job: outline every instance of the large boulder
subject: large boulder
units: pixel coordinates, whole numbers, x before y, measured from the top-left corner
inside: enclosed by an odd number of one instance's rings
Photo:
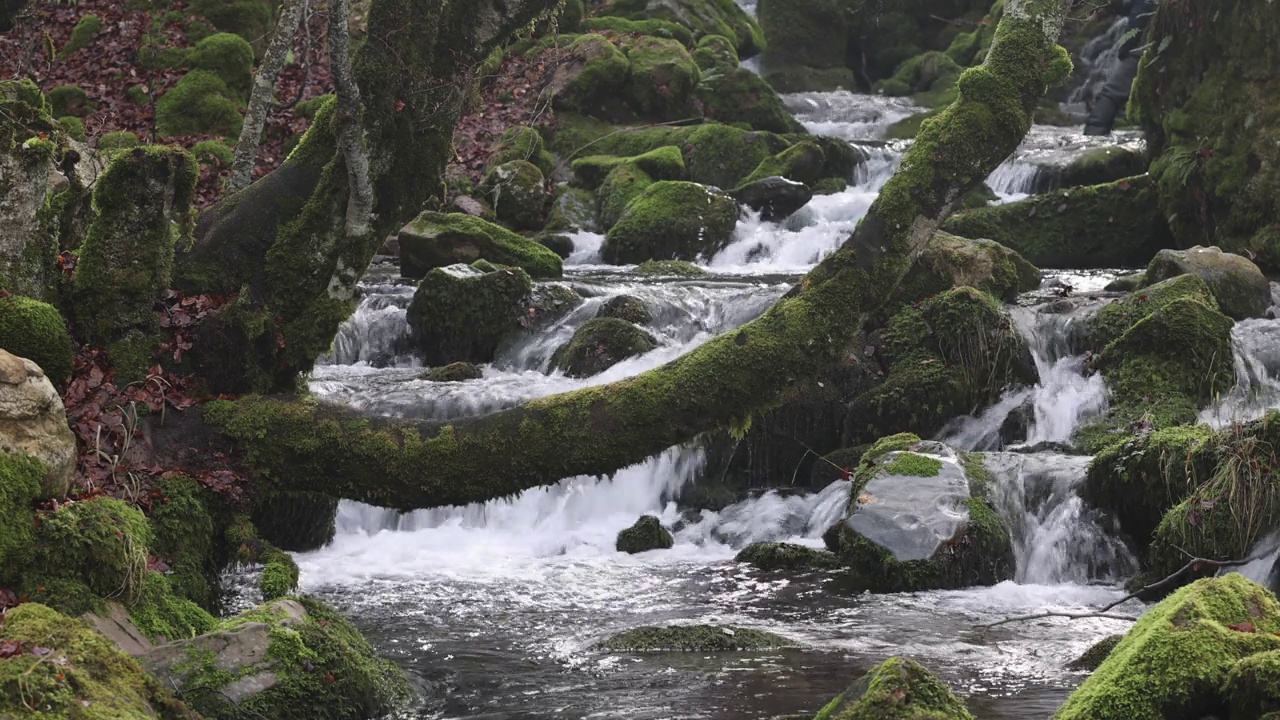
[[[1219,712],[1235,701],[1246,708],[1257,695],[1240,696],[1233,690],[1244,689],[1239,683],[1237,664],[1245,659],[1280,650],[1280,607],[1273,593],[1236,573],[1201,580],[1182,588],[1145,613],[1090,677],[1073,693],[1054,717],[1058,720],[1197,720]],[[1260,717],[1247,712],[1239,717]]]
[[[854,591],[894,592],[990,585],[1012,577],[1014,566],[1010,534],[986,499],[985,473],[969,472],[962,457],[939,443],[915,444],[915,450],[887,452],[858,471],[849,515],[828,538],[846,567]]]
[[[626,87],[627,102],[641,117],[664,121],[679,120],[695,116],[697,112],[693,104],[693,93],[700,80],[700,72],[691,55],[681,43],[675,40],[642,36],[624,46],[631,65]]]
[[[303,717],[319,720],[362,720],[380,717],[401,707],[408,699],[411,692],[402,672],[388,661],[380,659],[350,622],[327,606],[310,599],[274,601],[224,622],[217,631],[183,641],[159,646],[138,657],[144,667],[158,679],[183,691],[183,695],[205,718],[229,718],[248,714],[270,718]]]
[[[740,56],[745,58],[756,54],[765,47],[765,36],[757,22],[732,0],[612,0],[604,13],[635,20],[658,19],[681,25],[691,31],[696,40],[709,35],[720,35],[732,40]]]
[[[598,34],[585,34],[574,39],[564,50],[564,60],[556,66],[547,88],[557,109],[587,113],[595,111],[614,100],[626,82],[630,67],[628,59],[608,38]]]
[[[738,202],[760,213],[763,220],[772,221],[785,219],[802,208],[812,199],[813,193],[806,185],[780,176],[774,176],[755,180],[733,190],[730,195]]]
[[[674,544],[674,540],[670,532],[662,525],[657,517],[650,515],[645,515],[638,519],[636,523],[632,526],[619,532],[616,541],[616,549],[620,552],[635,554],[657,549],[670,549]]]
[[[77,456],[75,438],[68,426],[64,407],[61,398],[40,367],[33,362],[0,349],[0,453],[29,456],[42,463],[39,498],[62,498],[67,492],[74,476]]]
[[[701,257],[710,257],[730,243],[738,218],[738,205],[730,196],[696,183],[676,181],[661,181],[648,187],[628,204],[620,219],[609,231],[602,247],[603,258],[610,263],[639,263],[648,260],[695,260]]]
[[[815,720],[972,720],[972,715],[948,687],[915,661],[908,658],[894,657],[885,661],[865,674],[829,703],[815,716]]]
[[[894,304],[911,303],[957,287],[970,287],[982,290],[1006,302],[1013,302],[1019,294],[1037,289],[1041,282],[1040,271],[1017,252],[994,241],[983,239],[970,239],[939,231],[933,236],[900,284],[893,297]]]
[[[521,327],[522,300],[532,292],[533,284],[527,273],[518,268],[504,268],[488,272],[459,264],[431,270],[421,282],[408,309],[407,317],[413,342],[422,354],[425,363],[430,366],[446,365],[453,362],[486,363],[492,361],[502,341]]]
[[[754,129],[779,133],[805,133],[804,127],[785,106],[778,94],[760,75],[740,66],[738,56],[731,42],[722,36],[706,36],[699,42],[694,57],[703,74],[696,91],[698,101],[702,104],[704,116],[722,123],[745,123]]]
[[[1222,251],[1218,248],[1197,246],[1187,250],[1161,250],[1150,262],[1144,276],[1145,284],[1150,285],[1184,274],[1193,274],[1204,280],[1223,313],[1236,320],[1265,317],[1271,304],[1270,284],[1256,264],[1243,256]]]
[[[469,264],[481,259],[500,265],[519,267],[534,278],[559,278],[562,273],[562,262],[559,256],[544,246],[499,226],[462,213],[443,214],[426,210],[399,231],[401,277],[422,278],[431,270],[456,264]]]
[[[583,324],[574,334],[571,340],[554,353],[551,364],[552,368],[562,370],[570,377],[583,378],[598,374],[627,358],[642,354],[658,347],[654,337],[631,322],[617,317],[606,316],[595,318]]]
[[[549,198],[543,173],[535,164],[522,160],[516,160],[496,166],[486,174],[481,186],[485,198],[493,209],[498,220],[518,230],[536,230],[543,227]]]

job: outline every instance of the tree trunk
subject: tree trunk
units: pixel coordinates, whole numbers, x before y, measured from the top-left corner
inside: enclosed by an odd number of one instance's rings
[[[308,403],[255,399],[209,405],[205,417],[238,444],[239,451],[270,490],[315,490],[403,509],[472,502],[506,495],[571,476],[608,474],[712,429],[749,423],[751,417],[776,405],[785,389],[810,380],[859,344],[870,316],[889,297],[917,255],[963,195],[981,183],[1022,141],[1043,92],[1071,75],[1070,59],[1056,43],[1070,0],[1010,0],[984,65],[966,71],[959,81],[959,97],[948,109],[923,125],[918,138],[853,235],[760,318],[661,367],[623,381],[535,400],[516,408],[447,425],[347,418],[343,413]],[[412,158],[388,157],[380,152],[397,145],[381,134],[405,131],[394,112],[377,113],[367,126],[376,166],[389,164],[396,169],[374,174],[398,178]],[[404,188],[395,183],[378,184],[378,208],[403,208]],[[360,86],[382,98],[401,96],[369,79]],[[396,73],[386,72],[377,77],[383,83],[395,82]]]
[[[232,164],[228,192],[233,193],[240,191],[251,183],[254,168],[263,130],[279,76],[284,66],[301,18],[309,0],[285,0],[282,5],[278,22],[267,50],[255,76],[251,95]]]

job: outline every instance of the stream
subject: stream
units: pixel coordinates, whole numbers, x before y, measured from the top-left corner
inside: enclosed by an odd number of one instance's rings
[[[1106,409],[1107,387],[1072,350],[1069,337],[1115,272],[1045,272],[1044,291],[1025,295],[1010,311],[1032,350],[1042,379],[1037,386],[1012,392],[977,417],[956,418],[939,436],[959,448],[986,451],[996,507],[1013,532],[1017,579],[984,588],[885,595],[840,595],[827,574],[779,577],[733,563],[735,552],[753,541],[788,541],[820,547],[822,531],[841,518],[849,498],[843,481],[809,495],[767,493],[716,512],[683,516],[678,498],[696,481],[704,458],[696,447],[676,447],[606,479],[577,477],[506,500],[403,514],[346,501],[340,505],[336,540],[324,549],[298,555],[303,589],[345,610],[379,651],[404,667],[422,698],[403,718],[760,718],[812,714],[867,669],[895,653],[914,656],[952,685],[979,719],[1047,719],[1084,676],[1063,668],[1093,642],[1129,627],[1120,621],[1044,619],[979,631],[977,625],[1042,610],[1083,611],[1123,596],[1120,585],[1137,567],[1132,555],[1075,493],[1090,460],[1027,447],[1066,440],[1080,423]],[[786,102],[811,131],[838,136],[860,146],[869,158],[847,191],[815,200],[779,225],[746,212],[731,246],[700,263],[710,274],[694,280],[637,277],[631,267],[602,265],[599,234],[578,233],[563,281],[588,299],[575,312],[507,347],[478,381],[439,384],[418,379],[423,369],[407,350],[405,312],[414,291],[388,259],[380,259],[363,280],[361,303],[309,380],[316,396],[388,416],[448,419],[489,412],[533,398],[631,376],[657,366],[759,315],[816,263],[846,239],[897,165],[908,143],[880,141],[886,126],[916,111],[908,101],[838,92],[787,96]],[[609,298],[625,292],[648,305],[659,348],[583,381],[549,371],[551,354]],[[663,623],[719,623],[767,629],[798,641],[804,648],[756,653],[623,655],[593,651],[590,645],[628,627]],[[1203,418],[1215,422],[1252,417],[1280,404],[1280,322],[1258,319],[1237,324],[1234,334],[1239,385]],[[1040,169],[1101,145],[1141,142],[1135,133],[1088,139],[1071,129],[1039,126],[988,182],[1004,202],[1032,192]],[[647,512],[676,527],[674,548],[631,556],[614,551],[616,534]],[[1044,312],[1064,284],[1081,300],[1068,312]],[[1022,438],[1009,439],[1006,429],[1013,413],[1024,417]],[[1136,601],[1119,611],[1142,612]]]

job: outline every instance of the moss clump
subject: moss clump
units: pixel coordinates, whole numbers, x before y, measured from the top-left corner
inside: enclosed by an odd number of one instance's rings
[[[589,17],[582,20],[581,26],[584,31],[600,33],[613,33],[623,35],[640,35],[673,40],[678,42],[684,47],[693,46],[693,36],[690,30],[681,25],[664,20],[656,19],[635,20],[614,16],[604,16],[602,17]]]
[[[706,625],[642,627],[619,633],[596,645],[597,649],[612,652],[716,652],[755,651],[779,648],[796,647],[797,643],[772,633],[747,628]]]
[[[736,555],[735,561],[753,565],[763,570],[805,571],[838,569],[842,566],[838,558],[834,553],[801,545],[786,543],[755,543],[745,548]]]
[[[178,84],[161,96],[156,105],[156,128],[161,137],[201,134],[215,134],[227,137],[236,137],[240,132],[242,121],[240,112],[242,105],[237,96],[218,74],[204,70],[192,70],[184,75]]]
[[[580,112],[593,112],[616,100],[617,94],[625,84],[631,66],[626,57],[615,45],[602,35],[586,34],[575,39],[563,50],[570,60],[569,67],[573,68],[564,75],[564,82],[553,85],[554,101],[556,109]]]
[[[76,23],[67,42],[57,53],[57,59],[65,59],[81,49],[87,47],[94,39],[102,27],[100,18],[95,14],[84,14]]]
[[[609,5],[608,14],[635,20],[656,19],[678,24],[690,30],[696,39],[709,35],[719,35],[731,39],[742,57],[752,57],[766,47],[765,36],[758,23],[732,0],[675,0],[658,4],[651,3],[647,0],[616,0]]]
[[[461,265],[432,269],[422,281],[408,310],[408,317],[413,341],[422,353],[426,363],[433,366],[462,361],[478,363],[490,362],[504,338],[521,328],[521,302],[534,287],[527,273],[518,268],[504,268],[487,274]]]
[[[701,277],[707,274],[705,270],[691,263],[677,260],[649,260],[638,265],[634,271],[636,275],[645,276],[694,277]]]
[[[70,138],[82,142],[85,140],[85,130],[83,120],[79,118],[70,116],[58,118],[58,122]]]
[[[198,42],[186,59],[193,69],[212,72],[220,78],[239,101],[247,103],[253,80],[254,51],[246,40],[237,35],[228,33],[218,33],[205,38]]]
[[[895,96],[912,96],[917,104],[927,107],[939,107],[947,105],[955,99],[956,92],[955,87],[963,68],[944,52],[931,51],[910,58],[899,65],[892,76],[876,84],[875,90],[886,95]]]
[[[140,144],[140,140],[134,133],[126,131],[112,131],[114,132],[105,133],[99,137],[97,146],[100,151],[109,152],[130,149],[136,147]]]
[[[272,601],[293,594],[297,589],[299,574],[299,569],[292,557],[286,553],[273,547],[269,547],[260,556],[263,568],[259,586],[265,600]]]
[[[1198,718],[1226,707],[1229,699],[1223,695],[1224,683],[1236,662],[1256,653],[1280,649],[1280,639],[1272,634],[1280,630],[1280,606],[1271,592],[1234,572],[1217,578],[1203,579],[1181,589],[1144,614],[1096,671],[1084,682],[1055,716],[1055,720],[1164,720],[1168,718]],[[1257,631],[1245,632],[1232,628],[1246,622]]]
[[[642,262],[648,260],[692,260],[713,255],[729,243],[738,220],[738,206],[730,196],[695,183],[674,181],[660,181],[651,185],[629,203],[617,223],[609,230],[602,248],[602,255],[606,262],[617,264]]]
[[[942,462],[936,459],[910,452],[897,452],[891,462],[883,466],[884,471],[890,474],[917,477],[930,477],[937,476],[942,468]]]
[[[617,168],[626,165],[631,165],[642,172],[652,180],[680,180],[685,178],[686,172],[684,160],[679,148],[674,146],[663,146],[634,157],[598,156],[587,156],[574,161],[572,166],[577,184],[589,190],[600,188]],[[602,202],[608,202],[607,198],[608,192],[601,192]]]
[[[52,306],[34,299],[14,295],[7,298],[0,298],[0,347],[17,356],[31,360],[41,367],[45,374],[56,386],[61,387],[71,375],[74,357],[74,347],[61,314]]]
[[[874,668],[820,710],[813,720],[972,720],[972,716],[961,701],[953,695],[949,688],[916,662],[907,658],[893,657]]]
[[[650,334],[628,321],[615,317],[597,317],[583,324],[574,334],[571,340],[554,354],[551,363],[552,368],[562,370],[570,377],[591,377],[626,359],[650,351],[657,347],[656,339]]]
[[[16,583],[19,569],[25,567],[32,555],[35,532],[35,517],[32,506],[40,494],[41,484],[45,474],[44,466],[34,458],[6,453],[0,453],[0,584],[10,586]]]
[[[1280,650],[1272,650],[1243,658],[1232,667],[1227,677],[1222,693],[1230,699],[1231,717],[1257,717],[1263,720],[1274,720],[1277,708],[1280,704]]]
[[[729,74],[740,67],[740,59],[732,41],[722,36],[716,35],[704,36],[698,43],[693,53],[696,62],[704,74],[704,80],[707,73],[714,74]]]
[[[693,58],[681,42],[643,35],[624,46],[630,63],[630,68],[625,91],[628,104],[642,117],[665,121],[694,117],[697,113],[692,101],[694,90],[700,79],[700,72]]]
[[[440,367],[432,368],[422,375],[422,379],[434,382],[462,382],[483,377],[483,371],[473,363],[458,362]]]
[[[70,116],[75,117],[83,117],[91,111],[91,105],[85,90],[75,85],[62,85],[53,88],[47,93],[50,115],[54,117]]]
[[[459,263],[469,264],[482,259],[498,265],[519,267],[535,278],[559,278],[562,273],[562,259],[543,245],[481,219],[460,213],[445,214],[428,211],[419,216],[399,231],[402,276],[412,278],[423,277],[431,270]]]
[[[215,630],[218,624],[210,614],[190,600],[176,594],[168,577],[157,572],[148,572],[144,577],[139,589],[129,608],[129,617],[132,623],[153,642],[174,641],[197,636]]]
[[[634,554],[657,549],[670,549],[674,544],[674,540],[670,532],[662,526],[657,517],[650,515],[644,515],[634,525],[619,532],[616,541],[616,549],[620,552]]]
[[[189,5],[191,12],[204,17],[220,31],[235,34],[247,41],[259,45],[258,52],[264,51],[266,39],[270,37],[274,24],[274,5],[268,0],[193,0]]]
[[[229,167],[234,159],[233,149],[223,142],[215,140],[204,140],[191,147],[191,154],[203,165],[208,165]]]
[[[1125,635],[1117,634],[1104,638],[1088,648],[1081,656],[1067,665],[1068,669],[1091,672],[1097,669],[1107,658],[1123,639]]]
[[[504,131],[492,150],[488,163],[489,169],[516,160],[532,163],[546,176],[551,176],[556,168],[554,157],[547,151],[540,133],[532,127],[524,126],[515,126]]]
[[[546,206],[549,198],[542,172],[532,163],[520,159],[497,166],[487,173],[481,186],[481,191],[494,210],[498,219],[518,230],[535,230],[542,227],[546,216]]]
[[[634,296],[626,295],[618,295],[605,302],[596,314],[596,318],[616,318],[627,322],[642,325],[652,321],[652,316],[644,302]]]
[[[938,231],[925,247],[917,261],[902,280],[890,303],[892,309],[959,287],[966,286],[982,290],[1006,302],[1013,302],[1020,293],[1037,289],[1040,284],[1040,271],[1015,251],[989,240],[972,240]]]
[[[161,479],[155,486],[161,494],[153,500],[148,519],[155,538],[150,551],[169,566],[168,581],[174,593],[205,608],[211,608],[215,605],[218,574],[215,521],[209,507],[208,493],[194,479],[177,475]]]
[[[959,213],[944,223],[943,230],[963,237],[992,239],[1018,252],[1031,263],[1043,268],[1080,268],[1136,266],[1146,263],[1155,252],[1173,243],[1164,219],[1155,208],[1155,191],[1149,176],[1139,176],[1101,185],[1055,191],[1033,196],[1021,201]]]
[[[34,603],[27,603],[9,611],[0,625],[0,640],[20,643],[28,652],[0,660],[0,716],[8,718],[76,718],[80,720],[193,720],[196,716],[166,690],[160,682],[146,673],[136,660],[119,650],[106,638],[76,619],[62,615],[48,607]],[[30,651],[36,647],[52,649],[52,654],[40,655]]]

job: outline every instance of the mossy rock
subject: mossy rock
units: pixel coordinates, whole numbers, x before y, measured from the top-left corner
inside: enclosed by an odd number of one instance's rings
[[[486,174],[481,189],[486,199],[493,208],[498,220],[518,230],[535,230],[543,227],[546,217],[546,206],[549,199],[543,174],[534,164],[520,159],[496,166]]]
[[[1068,664],[1067,668],[1071,670],[1092,672],[1101,665],[1124,638],[1121,633],[1104,638],[1088,648],[1082,655]]]
[[[585,17],[580,25],[584,32],[611,33],[622,35],[640,35],[677,41],[684,47],[693,46],[693,34],[689,29],[676,23],[658,19],[635,20],[615,16]]]
[[[138,146],[141,142],[137,135],[131,132],[125,131],[113,131],[99,136],[97,147],[101,152],[110,152],[134,148]]]
[[[615,318],[642,326],[652,321],[652,315],[643,301],[633,296],[627,295],[618,295],[605,302],[596,314],[596,318]]]
[[[601,252],[606,262],[617,264],[643,262],[647,260],[694,260],[701,257],[710,257],[730,243],[738,218],[738,206],[730,196],[693,182],[661,181],[651,185],[629,203],[618,222],[609,230]]]
[[[670,549],[674,544],[674,540],[670,532],[662,526],[657,517],[650,515],[644,515],[634,525],[619,532],[616,541],[616,549],[620,552],[634,554],[659,549]]]
[[[755,170],[743,180],[743,186],[769,177],[781,177],[808,185],[817,182],[822,176],[826,158],[824,151],[816,142],[802,141],[791,146],[779,154],[762,160]]]
[[[563,370],[569,377],[589,377],[600,373],[625,359],[645,353],[658,347],[653,336],[630,322],[616,317],[598,317],[585,323],[574,333],[573,338],[552,356],[551,368]]]
[[[12,354],[36,362],[56,387],[62,387],[71,376],[75,350],[62,315],[53,306],[35,299],[15,295],[0,299],[0,348]]]
[[[703,78],[696,91],[696,96],[702,106],[704,116],[715,121],[728,124],[744,123],[754,130],[773,132],[782,134],[807,132],[804,127],[787,108],[775,90],[759,75],[745,68],[736,67],[726,70],[713,69],[704,72]]]
[[[654,626],[637,628],[615,635],[597,645],[596,649],[612,652],[643,653],[650,652],[720,652],[753,651],[797,647],[797,643],[772,633],[746,628],[709,625],[691,625],[687,626]]]
[[[971,240],[939,231],[935,234],[901,282],[890,304],[896,306],[914,302],[957,287],[967,286],[982,290],[1006,302],[1013,302],[1019,294],[1037,289],[1040,284],[1040,271],[1015,251],[993,241],[982,239]]]
[[[247,41],[238,35],[227,33],[218,33],[200,40],[188,55],[187,60],[190,66],[197,70],[209,71],[217,75],[240,102],[247,102],[252,88],[254,64],[254,51]]]
[[[901,63],[896,69],[893,76],[876,83],[875,91],[890,96],[912,96],[917,104],[926,107],[940,107],[949,104],[957,97],[955,87],[963,68],[944,52],[931,51],[913,57]]]
[[[517,160],[530,162],[540,170],[544,176],[550,177],[557,167],[554,158],[546,149],[541,134],[536,130],[527,126],[515,126],[504,131],[494,146],[487,164],[489,169]]]
[[[948,687],[915,661],[908,658],[894,657],[883,662],[856,681],[819,711],[813,720],[974,720],[965,706]]]
[[[219,31],[236,34],[253,45],[256,53],[260,56],[264,51],[274,28],[275,16],[275,5],[269,0],[192,0],[188,7],[192,12],[209,20]]]
[[[736,562],[748,563],[762,570],[781,570],[795,572],[838,569],[843,565],[835,554],[827,551],[790,543],[755,543],[741,550],[735,558]]]
[[[401,276],[409,278],[421,278],[433,269],[461,263],[468,264],[483,259],[495,264],[521,268],[533,278],[559,278],[562,274],[562,259],[543,245],[482,219],[459,213],[446,214],[428,211],[421,214],[399,231]]]
[[[388,661],[378,658],[370,645],[347,619],[319,601],[303,598],[270,602],[221,623],[217,632],[177,644],[159,647],[143,656],[143,662],[150,672],[180,688],[196,710],[207,720],[232,720],[245,714],[282,719],[353,720],[383,716],[401,709],[411,695],[403,673]]]
[[[483,371],[473,363],[459,362],[440,367],[432,368],[421,375],[422,379],[433,382],[463,382],[483,378]]]
[[[656,19],[678,24],[690,30],[696,40],[708,35],[720,35],[733,41],[740,56],[744,58],[754,56],[766,47],[765,34],[757,22],[732,0],[612,0],[606,12],[611,15],[637,20]]]
[[[420,283],[408,310],[408,319],[414,344],[420,350],[427,365],[434,366],[463,361],[477,363],[491,362],[504,339],[521,328],[521,302],[533,290],[533,283],[526,272],[518,268],[505,268],[486,273],[464,265],[432,269]]]
[[[662,121],[677,120],[693,117],[698,112],[693,103],[693,93],[700,80],[700,71],[684,45],[677,41],[645,36],[628,43],[624,47],[631,65],[625,92],[628,103],[641,117]]]
[[[54,117],[70,116],[75,117],[85,117],[92,109],[86,91],[76,85],[63,85],[52,88],[46,96],[49,107],[50,115]]]
[[[573,40],[564,50],[568,60],[556,70],[549,88],[556,109],[569,111],[589,113],[597,111],[616,100],[625,84],[630,70],[630,62],[619,48],[601,34],[584,34]]]
[[[76,23],[67,42],[57,53],[57,59],[62,60],[68,57],[91,44],[101,30],[102,26],[101,20],[97,14],[88,13],[80,17]]]
[[[80,142],[84,141],[86,137],[84,123],[82,119],[70,116],[58,118],[58,122],[69,137]]]
[[[849,28],[847,11],[838,0],[814,0],[803,4],[785,0],[762,0],[758,5],[758,18],[770,42],[763,58],[766,80],[781,92],[827,91],[839,89],[853,90],[857,88],[852,70],[846,67]]]
[[[704,81],[710,76],[729,74],[740,67],[740,59],[732,41],[721,35],[708,35],[699,40],[693,54],[696,63],[703,72]]]
[[[1223,313],[1236,320],[1266,317],[1271,301],[1270,284],[1257,265],[1247,258],[1237,254],[1223,252],[1216,247],[1206,248],[1197,246],[1188,250],[1161,250],[1148,265],[1143,280],[1144,285],[1150,285],[1185,274],[1193,274],[1204,280]]]
[[[1051,189],[1104,184],[1139,175],[1146,171],[1147,163],[1142,153],[1122,146],[1109,146],[1090,149],[1080,154],[1065,166],[1040,169],[1036,182],[1037,190],[1042,192]]]
[[[1165,220],[1156,209],[1155,189],[1149,176],[1139,176],[1101,185],[1063,190],[1033,196],[1021,201],[958,213],[944,223],[943,230],[963,237],[991,239],[1018,252],[1030,262],[1041,268],[1085,268],[1137,266],[1146,263],[1158,250],[1174,245]]]
[[[631,157],[621,157],[605,155],[588,156],[575,160],[572,164],[576,184],[589,190],[596,190],[602,186],[613,171],[624,165],[632,165],[653,180],[681,180],[686,178],[686,167],[680,148],[672,145],[659,147],[642,154]]]
[[[688,262],[668,260],[662,261],[649,260],[637,266],[634,272],[637,276],[648,277],[660,276],[692,278],[705,276],[707,272],[701,268]]]
[[[631,202],[643,194],[655,181],[653,177],[633,163],[623,162],[613,167],[608,173],[596,192],[598,212],[598,226],[606,231],[614,226],[621,219]]]
[[[35,524],[34,504],[41,494],[41,485],[46,473],[44,465],[32,457],[0,452],[0,582],[9,587],[17,584],[19,571],[27,566],[34,552]]]
[[[169,567],[168,580],[173,593],[190,600],[207,609],[215,607],[219,574],[217,528],[210,506],[211,499],[208,492],[196,481],[187,476],[170,476],[162,479],[155,485],[160,494],[153,499],[148,518],[154,537],[150,552]]]
[[[234,159],[234,150],[224,142],[216,140],[204,140],[191,147],[191,153],[202,165],[230,167]]]
[[[251,519],[261,539],[282,550],[304,552],[316,550],[330,543],[335,536],[338,499],[332,496],[314,492],[286,492],[280,493],[262,494],[256,501],[251,513]]]
[[[9,611],[0,627],[0,641],[18,643],[29,651],[0,660],[0,716],[7,718],[77,718],[83,720],[137,720],[156,718],[163,720],[194,720],[197,716],[171,694],[162,683],[147,673],[137,661],[116,647],[112,642],[77,619],[63,615],[41,604],[26,603]],[[51,653],[35,653],[33,648],[47,648]]]
[[[161,137],[204,134],[214,134],[229,138],[238,136],[242,123],[241,113],[242,103],[237,95],[218,74],[205,70],[191,70],[178,83],[162,95],[156,105],[156,128]]]
[[[1263,720],[1273,720],[1277,713],[1275,708],[1280,707],[1280,650],[1272,650],[1245,657],[1232,666],[1223,689],[1223,694],[1230,699],[1231,717],[1257,717]]]
[[[534,240],[547,246],[563,258],[567,258],[573,251],[572,240],[567,246],[558,240],[553,243],[544,242],[545,238],[568,232],[595,232],[598,227],[596,216],[596,200],[594,194],[584,189],[561,184],[557,189],[543,234]]]
[[[1254,654],[1280,650],[1280,606],[1271,592],[1234,572],[1215,578],[1202,579],[1179,590],[1145,613],[1091,676],[1071,696],[1055,716],[1055,720],[1136,720],[1197,719],[1227,707],[1232,698],[1224,694],[1225,683],[1237,662]]]

